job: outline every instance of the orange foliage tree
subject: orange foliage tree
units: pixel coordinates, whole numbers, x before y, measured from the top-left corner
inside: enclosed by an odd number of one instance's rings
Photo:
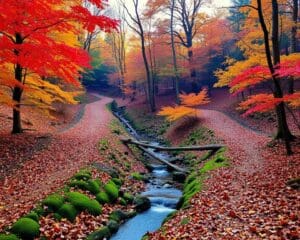
[[[177,105],[173,107],[167,106],[169,107],[163,107],[158,113],[158,115],[163,116],[169,121],[175,121],[184,117],[196,116],[199,111],[198,106],[203,105],[209,103],[209,99],[207,95],[207,90],[205,89],[196,94],[195,93],[185,94],[181,94],[179,95],[181,103],[180,105]]]

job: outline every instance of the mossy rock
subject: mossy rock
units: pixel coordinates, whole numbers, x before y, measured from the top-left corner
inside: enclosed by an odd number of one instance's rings
[[[151,203],[149,199],[149,198],[142,196],[138,196],[134,198],[133,204],[135,204],[135,210],[138,212],[142,212],[147,210],[151,207]]]
[[[75,180],[71,181],[68,185],[71,187],[73,187],[84,190],[88,190],[88,183],[86,181],[82,180]]]
[[[111,181],[115,183],[118,187],[121,187],[123,183],[121,179],[117,178],[112,178]]]
[[[148,179],[147,178],[141,174],[137,172],[135,172],[131,174],[131,177],[136,180],[140,181],[144,181]]]
[[[97,201],[102,204],[108,203],[110,202],[110,198],[106,192],[101,192],[97,194],[96,197]]]
[[[7,234],[9,235],[5,234],[0,234],[0,240],[19,240],[21,239],[16,236],[17,235],[11,234]]]
[[[91,179],[92,175],[90,171],[86,170],[82,170],[80,171],[73,176],[74,179],[86,181],[90,179]]]
[[[134,196],[129,193],[124,192],[126,193],[123,194],[123,198],[129,203],[132,203],[134,199]]]
[[[96,194],[100,192],[100,186],[99,181],[95,180],[89,180],[87,183],[87,190],[91,192],[92,194]]]
[[[56,221],[60,221],[64,218],[58,213],[54,213],[53,216],[53,217]]]
[[[58,194],[51,194],[53,195],[49,195],[46,199],[43,200],[42,204],[46,206],[52,211],[56,211],[63,205],[64,201],[64,197]]]
[[[119,200],[119,204],[125,206],[128,204],[126,200],[124,198],[120,198]]]
[[[95,216],[97,216],[101,214],[102,210],[102,208],[98,201],[94,200],[91,200],[89,204],[88,208],[86,208],[89,213]]]
[[[90,234],[87,238],[87,240],[101,240],[110,238],[111,234],[111,233],[108,227],[103,227],[98,230]]]
[[[34,211],[31,212],[24,216],[24,217],[29,218],[37,222],[38,224],[39,220],[39,215]]]
[[[101,212],[101,205],[95,200],[90,199],[89,197],[81,193],[77,192],[70,192],[66,194],[67,199],[77,210],[82,211],[86,210],[93,215],[99,215]]]
[[[110,214],[109,219],[112,220],[116,221],[117,223],[121,223],[120,222],[129,218],[129,215],[125,212],[121,210],[116,210],[114,211]]]
[[[58,214],[64,218],[66,218],[71,222],[73,222],[75,219],[77,214],[77,210],[76,209],[72,204],[66,203],[67,204],[63,204],[61,208],[58,210]]]
[[[35,238],[39,236],[40,233],[39,228],[40,227],[38,223],[35,221],[29,218],[21,218],[16,222],[14,223],[11,229],[12,233],[13,233],[22,238],[22,239],[26,239],[30,240]]]
[[[117,232],[120,226],[118,222],[114,220],[109,220],[108,224],[107,225],[107,226],[112,234]]]
[[[110,202],[113,202],[118,198],[119,194],[119,190],[117,186],[112,182],[108,182],[110,183],[107,183],[104,187],[105,192],[107,193],[110,199]]]

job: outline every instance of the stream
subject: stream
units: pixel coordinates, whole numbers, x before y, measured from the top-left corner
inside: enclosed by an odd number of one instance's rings
[[[151,232],[159,229],[163,221],[167,216],[167,215],[176,210],[176,205],[183,193],[175,187],[172,178],[172,174],[168,171],[166,166],[159,163],[156,160],[150,159],[149,162],[152,169],[150,176],[149,182],[147,183],[145,191],[140,194],[149,198],[151,202],[151,209],[139,214],[122,225],[117,233],[110,238],[112,240],[140,240],[146,232]],[[128,133],[139,140],[142,140],[141,137],[131,125],[128,120],[124,118],[121,114],[116,112],[114,113],[124,125]],[[155,154],[166,160],[170,159],[172,157],[166,153],[156,152],[151,149],[148,149]],[[159,145],[159,143],[151,140],[151,144]]]

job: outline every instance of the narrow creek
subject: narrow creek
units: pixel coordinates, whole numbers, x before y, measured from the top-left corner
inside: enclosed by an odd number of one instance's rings
[[[172,173],[168,171],[167,167],[150,158],[149,159],[149,164],[152,169],[149,181],[146,186],[146,190],[141,195],[149,198],[151,202],[151,208],[143,213],[139,214],[122,225],[117,233],[110,238],[112,240],[139,240],[148,232],[154,231],[158,229],[167,215],[176,210],[176,205],[180,198],[182,193],[175,185],[174,181],[172,179]],[[131,125],[119,112],[114,113],[123,124],[129,134],[142,141],[142,136],[138,134],[136,130]],[[172,157],[166,153],[156,152],[149,149],[151,151],[156,155],[158,155],[166,160],[170,159]],[[156,141],[151,141],[151,144],[160,144]]]

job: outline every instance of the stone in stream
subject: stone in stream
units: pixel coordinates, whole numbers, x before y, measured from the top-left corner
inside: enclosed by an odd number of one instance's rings
[[[186,178],[186,174],[181,172],[173,172],[173,180],[178,182],[180,183],[184,183],[184,182]]]
[[[138,212],[142,212],[147,210],[151,207],[151,203],[149,199],[149,198],[142,196],[139,196],[135,197],[135,198],[133,202],[135,205],[135,210]]]

